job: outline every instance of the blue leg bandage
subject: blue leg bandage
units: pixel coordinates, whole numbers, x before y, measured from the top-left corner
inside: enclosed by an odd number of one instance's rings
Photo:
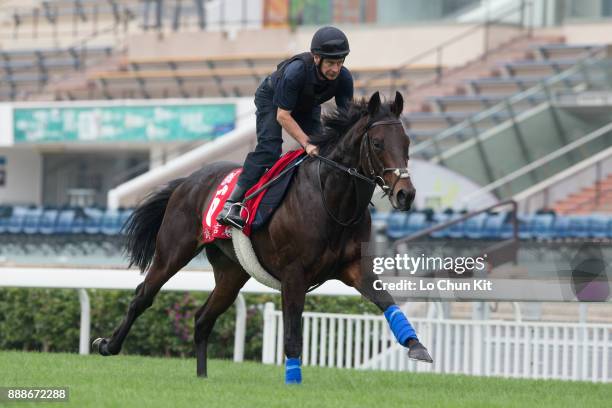
[[[286,358],[285,375],[285,384],[301,384],[302,379],[301,374],[301,364],[299,358]]]
[[[414,339],[418,340],[414,329],[406,317],[397,305],[391,305],[385,310],[384,315],[396,339],[401,345],[406,346],[409,339]]]

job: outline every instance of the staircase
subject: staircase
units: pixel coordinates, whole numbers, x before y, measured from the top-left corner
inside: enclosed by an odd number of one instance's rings
[[[570,195],[564,199],[554,204],[553,209],[559,214],[587,214],[595,212],[612,213],[612,174],[590,187],[585,188],[578,192]]]

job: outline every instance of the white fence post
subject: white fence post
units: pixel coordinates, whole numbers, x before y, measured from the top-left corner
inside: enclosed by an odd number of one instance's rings
[[[264,324],[263,333],[262,356],[262,363],[267,364],[274,364],[274,346],[276,341],[274,329],[274,304],[268,301],[264,306]]]
[[[233,362],[242,362],[244,358],[244,350],[246,331],[246,320],[247,316],[246,309],[246,303],[243,295],[239,293],[237,297],[235,302],[236,308],[236,318],[234,346],[234,353]]]
[[[80,321],[80,335],[79,354],[84,355],[88,355],[90,346],[89,347],[90,333],[90,303],[88,295],[85,289],[80,288],[78,291],[81,312]]]

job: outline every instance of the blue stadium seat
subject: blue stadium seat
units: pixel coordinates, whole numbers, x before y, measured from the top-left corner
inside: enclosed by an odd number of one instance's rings
[[[408,236],[427,228],[427,215],[422,212],[411,212],[406,223],[404,225],[404,236]]]
[[[101,223],[101,232],[102,234],[111,236],[120,234],[121,228],[121,215],[119,210],[115,209],[107,209],[102,218]]]
[[[27,207],[19,206],[14,206],[10,218],[7,220],[6,231],[11,234],[21,234],[23,231],[23,223],[25,219],[25,215],[27,214],[29,210]]]
[[[121,210],[120,215],[121,234],[122,233],[126,232],[124,231],[125,225],[130,216],[133,214],[134,210],[132,208],[128,208],[126,209]],[[386,213],[386,216],[388,220],[389,214],[390,213]]]
[[[505,217],[501,226],[500,237],[502,239],[510,239],[514,237],[514,230],[513,217],[512,213],[508,213]],[[518,226],[518,230],[517,232],[520,240],[520,217],[521,216],[517,215],[519,225]]]
[[[533,238],[533,225],[535,216],[530,214],[520,214],[516,217],[518,217],[518,227],[519,231],[518,232],[519,238],[524,240],[528,240]]]
[[[554,232],[553,227],[555,219],[555,215],[550,213],[546,214],[538,214],[534,215],[532,219],[531,230],[532,237],[538,239],[542,240],[546,240],[554,238]]]
[[[41,216],[39,224],[39,233],[45,235],[51,235],[56,233],[56,227],[59,211],[55,209],[50,208],[45,210]]]
[[[76,211],[73,209],[64,209],[59,212],[56,224],[55,233],[64,235],[65,234],[69,234],[73,233],[72,226],[76,216]]]
[[[486,213],[482,213],[470,218],[465,221],[464,226],[465,236],[470,239],[483,239],[485,236],[485,224],[487,220],[488,216]]]
[[[459,216],[452,213],[443,212],[435,213],[433,220],[433,225],[437,225],[442,224],[449,221],[453,218],[457,218],[455,217]],[[446,228],[432,233],[429,235],[433,238],[439,239],[448,238],[450,232],[450,228]]]
[[[568,236],[574,238],[588,238],[590,233],[589,228],[590,221],[589,216],[579,215],[571,215],[573,216],[568,216],[569,220],[568,225]]]
[[[12,212],[12,207],[10,206],[2,206],[2,208],[0,211],[0,235],[6,233],[8,227],[8,223],[10,219],[10,215]]]
[[[609,226],[612,222],[612,218],[609,216],[601,214],[593,214],[589,219],[589,236],[593,238],[597,238],[602,239],[608,238],[608,232]]]
[[[388,216],[387,229],[386,233],[389,237],[393,239],[397,239],[403,237],[405,229],[404,226],[408,218],[407,213],[397,212],[393,212]]]
[[[456,239],[463,238],[465,237],[465,232],[466,221],[461,222],[454,224],[449,227],[448,236],[448,237]],[[458,218],[464,215],[465,214],[456,214],[454,218]]]
[[[39,225],[42,217],[43,211],[43,207],[36,207],[32,208],[25,214],[22,227],[22,231],[24,234],[31,235],[37,234],[39,231]]]
[[[84,233],[85,224],[87,219],[85,214],[80,212],[75,212],[75,214],[72,221],[70,225],[70,234],[77,235]]]
[[[95,235],[101,233],[102,221],[104,211],[98,208],[92,207],[83,209],[87,218],[86,219],[84,225],[84,232],[89,235]]]
[[[507,213],[502,212],[498,213],[488,214],[485,222],[483,228],[483,238],[488,239],[502,239],[502,229],[505,221],[507,217]]]
[[[569,230],[569,223],[570,219],[566,216],[557,216],[554,223],[553,232],[555,238],[560,239],[565,239],[570,237]]]

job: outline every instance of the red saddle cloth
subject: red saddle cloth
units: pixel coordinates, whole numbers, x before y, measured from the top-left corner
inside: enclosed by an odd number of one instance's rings
[[[213,199],[203,215],[202,221],[203,225],[202,233],[203,243],[209,243],[217,239],[227,239],[231,238],[231,228],[220,224],[216,220],[232,190],[235,186],[241,172],[243,168],[237,168],[230,172],[221,182],[218,186]],[[303,148],[286,153],[269,169],[256,184],[247,191],[245,197],[251,194],[280,173],[292,162],[304,152]],[[247,221],[243,232],[249,237],[252,229],[252,224],[260,204],[268,190],[267,188],[245,203],[246,211],[243,208],[241,216]]]

